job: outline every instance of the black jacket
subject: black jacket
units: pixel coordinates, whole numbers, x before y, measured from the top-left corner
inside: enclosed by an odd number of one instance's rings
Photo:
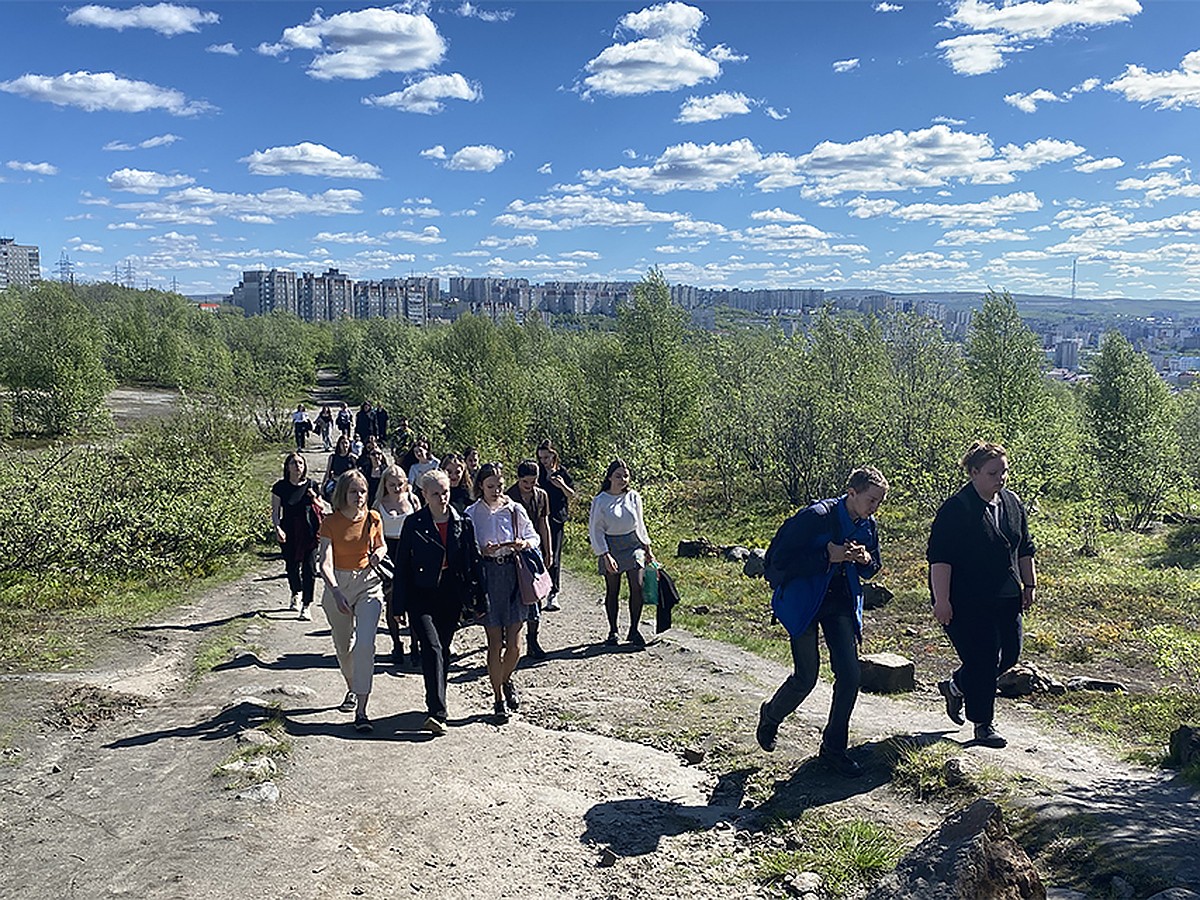
[[[927,560],[930,564],[943,563],[951,565],[950,601],[954,603],[1017,596],[1021,590],[1018,559],[1035,556],[1035,547],[1030,537],[1025,510],[1016,494],[1006,489],[1001,490],[1000,525],[997,529],[987,504],[969,482],[942,504],[933,522],[927,549]]]
[[[418,614],[439,611],[451,612],[447,605],[458,608],[480,606],[486,596],[482,574],[482,562],[470,520],[451,508],[445,546],[428,506],[405,518],[396,555],[396,576],[393,587],[393,602],[396,610]]]

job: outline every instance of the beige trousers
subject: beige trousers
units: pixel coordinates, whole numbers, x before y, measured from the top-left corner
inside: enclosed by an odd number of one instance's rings
[[[338,586],[346,597],[350,608],[349,615],[340,611],[331,591],[326,587],[322,600],[322,606],[330,626],[339,667],[349,690],[360,696],[368,695],[371,690],[375,659],[375,640],[382,607],[383,591],[381,577],[369,568],[362,570],[335,570]]]

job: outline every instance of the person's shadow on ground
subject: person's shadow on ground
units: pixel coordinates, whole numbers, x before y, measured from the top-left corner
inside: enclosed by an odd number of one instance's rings
[[[606,846],[615,854],[622,857],[639,856],[657,851],[662,838],[711,828],[718,822],[728,817],[730,809],[712,806],[692,806],[650,798],[627,798],[597,803],[584,814],[586,828],[580,838],[581,843]]]

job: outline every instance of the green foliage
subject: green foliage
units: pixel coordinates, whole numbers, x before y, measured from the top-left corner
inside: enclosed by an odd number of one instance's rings
[[[966,348],[966,362],[972,388],[980,409],[989,417],[1011,429],[1018,429],[1026,423],[1043,389],[1039,365],[1039,343],[1037,337],[1025,325],[1021,319],[1015,302],[1008,292],[990,292],[984,296],[982,308],[972,315],[971,331]]]
[[[884,825],[861,819],[838,820],[815,814],[807,814],[778,828],[787,849],[764,854],[759,860],[758,880],[771,882],[790,874],[812,871],[820,874],[824,893],[836,898],[848,897],[857,893],[896,867],[903,853],[903,847],[895,834]]]

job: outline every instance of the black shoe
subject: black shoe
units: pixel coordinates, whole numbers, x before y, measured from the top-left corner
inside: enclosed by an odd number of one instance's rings
[[[504,700],[494,702],[494,709],[493,720],[494,724],[501,725],[508,723],[510,719],[510,716]]]
[[[545,659],[547,654],[536,639],[530,638],[528,642],[528,649],[527,656],[533,659],[538,660]]]
[[[369,718],[364,714],[357,714],[354,720],[354,729],[360,733],[371,733],[373,730],[373,726]]]
[[[636,647],[643,648],[647,645],[644,638],[636,628],[631,628],[627,636],[627,639],[629,643]]]
[[[772,752],[776,749],[778,726],[766,722],[766,705],[765,701],[760,707],[758,723],[755,734],[758,745],[766,752]]]
[[[608,636],[604,643],[607,646],[614,647],[619,645],[619,638],[617,632],[613,631]]]
[[[405,665],[405,654],[402,647],[393,647],[390,658],[392,667],[396,669],[402,669]]]
[[[974,731],[974,743],[980,746],[997,749],[1003,748],[1007,746],[1007,741],[995,728],[992,723],[975,724]]]
[[[819,759],[838,775],[847,778],[857,778],[863,774],[863,767],[850,757],[846,751],[834,751],[822,745],[819,754]]]
[[[966,723],[962,713],[964,702],[964,697],[953,693],[951,680],[947,679],[938,683],[938,690],[945,700],[947,715],[952,721],[961,726]]]
[[[514,712],[518,710],[520,706],[520,695],[515,685],[510,681],[502,684],[502,690],[507,708]]]

